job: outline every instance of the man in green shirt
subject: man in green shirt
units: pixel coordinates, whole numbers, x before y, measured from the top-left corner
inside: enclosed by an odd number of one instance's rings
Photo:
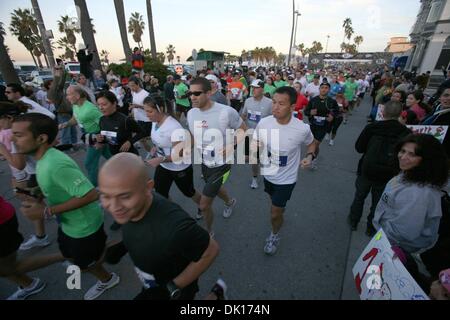
[[[356,99],[356,95],[358,87],[358,83],[354,81],[356,80],[354,75],[350,75],[344,85],[345,86],[345,90],[344,95],[349,104],[350,113],[350,115],[353,110],[355,103]]]
[[[46,204],[41,200],[31,199],[23,202],[21,210],[30,220],[34,220],[56,216],[60,224],[58,231],[58,242],[60,251],[65,258],[70,260],[82,270],[93,274],[99,281],[85,293],[84,299],[89,300],[95,299],[108,289],[117,285],[121,279],[117,274],[106,271],[102,265],[101,259],[104,252],[107,237],[103,228],[103,215],[98,202],[98,193],[73,160],[62,152],[52,148],[58,132],[57,122],[44,115],[31,113],[19,116],[15,119],[12,128],[14,142],[19,153],[33,156],[37,162],[36,175],[43,196],[46,200]]]
[[[182,112],[187,118],[187,112],[191,109],[191,105],[189,99],[188,100],[189,95],[188,94],[189,90],[188,86],[184,83],[182,81],[180,76],[175,74],[174,79],[174,94],[176,102],[176,115],[178,119],[178,121],[181,117]]]
[[[84,161],[84,165],[88,173],[89,180],[91,181],[94,186],[97,186],[97,181],[100,157],[102,156],[106,159],[110,159],[111,155],[108,147],[103,144],[96,143],[95,136],[100,133],[100,127],[99,125],[100,119],[103,115],[95,105],[87,100],[87,94],[80,86],[70,86],[67,90],[67,99],[73,106],[73,117],[67,122],[59,125],[60,130],[70,126],[79,125],[85,134],[84,136],[84,140],[89,143],[85,160]]]

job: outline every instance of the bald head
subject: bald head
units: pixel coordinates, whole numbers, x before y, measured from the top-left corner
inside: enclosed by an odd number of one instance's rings
[[[119,153],[106,162],[106,163],[101,169],[99,175],[99,184],[100,198],[102,205],[113,217],[118,224],[123,224],[129,221],[137,221],[144,217],[152,202],[152,190],[155,183],[149,177],[144,163],[142,159],[136,155],[129,153]]]
[[[101,169],[99,175],[100,180],[104,176],[114,179],[126,181],[133,181],[137,184],[144,184],[144,185],[148,182],[149,178],[145,165],[142,159],[138,156],[134,154],[130,153],[119,153],[113,157],[108,160]]]

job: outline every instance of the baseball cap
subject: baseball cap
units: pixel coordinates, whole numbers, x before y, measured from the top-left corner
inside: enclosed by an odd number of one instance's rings
[[[251,84],[251,87],[258,88],[264,88],[264,81],[258,79],[254,80]]]
[[[314,75],[314,79],[320,79],[320,75],[316,74]]]
[[[29,82],[25,82],[24,85],[27,86],[34,86],[34,84],[32,82],[28,81]]]
[[[324,82],[320,84],[320,87],[324,86],[328,86],[330,88],[331,87],[329,83],[328,82]]]
[[[295,79],[294,76],[290,75],[288,76],[288,80],[294,80]]]
[[[210,74],[205,77],[205,78],[210,81],[215,81],[213,82],[218,83],[218,80],[216,76],[211,74]]]
[[[337,94],[343,94],[345,91],[343,87],[340,87],[337,92]]]
[[[240,72],[239,71],[235,71],[235,73],[234,71],[232,75],[235,76],[240,75]]]

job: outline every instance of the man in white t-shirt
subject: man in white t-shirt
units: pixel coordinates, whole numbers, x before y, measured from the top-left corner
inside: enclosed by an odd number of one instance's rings
[[[271,215],[272,231],[265,244],[264,251],[267,255],[272,255],[276,252],[280,239],[278,235],[283,223],[283,216],[287,202],[289,201],[297,181],[298,171],[300,164],[302,168],[309,167],[314,159],[318,143],[314,138],[309,126],[298,119],[292,116],[297,100],[297,94],[294,88],[286,87],[276,89],[273,99],[273,104],[272,109],[273,115],[263,119],[260,121],[254,133],[252,148],[254,151],[258,145],[260,149],[261,165],[261,172],[264,177],[265,191],[271,197]],[[301,144],[307,145],[306,157],[301,161]]]
[[[144,102],[145,98],[149,96],[149,92],[141,88],[139,84],[139,80],[133,77],[129,79],[128,85],[131,91],[133,99],[131,104],[129,108],[132,110],[133,118],[138,124],[145,135],[145,137],[149,137],[151,132],[152,124],[146,114],[144,108]],[[141,140],[142,146],[148,151],[150,151],[150,146],[146,138]]]
[[[193,108],[187,113],[187,120],[194,143],[194,148],[201,156],[202,162],[201,167],[205,185],[203,189],[199,207],[206,221],[207,230],[213,235],[212,229],[213,217],[212,203],[217,195],[225,202],[225,208],[223,214],[224,218],[229,218],[236,203],[236,199],[230,198],[223,185],[229,178],[234,152],[234,139],[237,134],[237,143],[244,142],[246,126],[235,109],[228,106],[217,103],[210,100],[211,90],[211,84],[206,78],[197,78],[191,82],[190,93]],[[241,129],[236,133],[227,130],[234,130]]]
[[[319,79],[320,81],[320,75],[315,75],[312,83],[308,84],[305,91],[306,91],[306,96],[307,96],[309,100],[320,95],[320,84]]]
[[[264,118],[268,116],[272,115],[272,100],[264,96],[264,82],[258,79],[251,82],[251,88],[253,88],[253,97],[246,99],[243,109],[241,111],[241,118],[245,121],[248,128],[255,129],[260,121]],[[251,189],[256,189],[260,186],[258,184],[259,168],[258,164],[252,164],[252,169],[253,177],[251,185],[250,184]],[[250,157],[250,152],[249,148],[251,137],[247,136],[245,142],[245,153],[246,157]]]
[[[296,83],[300,83],[302,86],[301,92],[304,96],[306,92],[306,87],[308,86],[308,82],[305,76],[304,72],[300,71],[297,71],[296,73],[296,77],[294,81],[294,85]]]
[[[359,75],[358,77],[357,84],[358,82],[357,96],[357,100],[356,107],[359,107],[361,103],[365,96],[365,94],[370,86],[369,82],[364,79],[365,78],[364,75]]]
[[[9,101],[15,102],[20,101],[26,104],[30,105],[30,109],[28,109],[28,113],[40,113],[48,116],[53,119],[55,119],[55,115],[47,109],[25,96],[25,90],[21,85],[17,84],[8,84],[5,93]]]

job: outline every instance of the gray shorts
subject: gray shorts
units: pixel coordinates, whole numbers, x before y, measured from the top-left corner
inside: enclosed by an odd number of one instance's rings
[[[227,164],[216,168],[210,168],[202,164],[201,166],[203,177],[205,181],[205,186],[204,186],[202,194],[207,197],[214,198],[216,197],[222,185],[228,180],[230,173],[231,165]]]

